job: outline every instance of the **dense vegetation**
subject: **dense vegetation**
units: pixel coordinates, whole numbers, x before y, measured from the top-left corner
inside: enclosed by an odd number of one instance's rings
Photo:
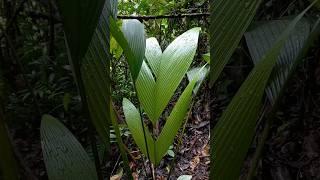
[[[266,0],[116,0],[84,0],[80,1],[72,0],[0,0],[0,179],[110,179],[154,179],[215,179],[219,180],[246,179],[320,179],[319,108],[319,50],[318,41],[320,31],[318,5],[312,1]]]

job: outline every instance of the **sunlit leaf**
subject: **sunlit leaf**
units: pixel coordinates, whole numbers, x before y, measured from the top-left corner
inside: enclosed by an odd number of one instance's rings
[[[192,99],[192,95],[193,89],[197,81],[197,78],[196,78],[190,82],[181,95],[175,105],[169,116],[166,121],[165,125],[162,130],[156,142],[155,154],[156,156],[155,160],[155,164],[158,165],[162,158],[166,153],[171,144],[173,143],[174,139],[184,120]]]
[[[146,50],[145,55],[146,59],[149,64],[152,71],[156,78],[158,75],[159,71],[162,52],[161,48],[156,38],[152,37],[153,38],[148,38],[146,42]]]
[[[125,56],[129,65],[129,67],[133,80],[136,81],[138,75],[144,58],[146,42],[144,29],[144,25],[137,20],[133,19],[129,20],[124,20],[122,24],[122,32],[118,27],[116,22],[114,19],[110,17],[110,31],[112,35],[116,40],[118,43],[122,48]]]
[[[145,155],[149,154],[150,156],[150,160],[155,163],[154,152],[155,150],[154,141],[150,133],[147,128],[147,127],[142,127],[145,126],[145,124],[142,125],[140,115],[138,110],[137,109],[128,99],[124,98],[123,101],[123,109],[127,124],[134,139],[136,143],[140,149]],[[145,142],[145,141],[145,137],[146,137],[147,142],[147,146]],[[145,136],[144,137],[144,133],[143,128],[145,129]],[[148,146],[148,151],[147,149]]]
[[[204,67],[201,67],[193,68],[187,72],[187,76],[189,81],[191,81],[199,74],[197,73],[201,73],[199,75],[199,79],[195,87],[194,88],[194,94],[196,94],[199,89],[199,88],[201,85],[201,84],[206,77],[209,72],[209,68],[206,64]]]

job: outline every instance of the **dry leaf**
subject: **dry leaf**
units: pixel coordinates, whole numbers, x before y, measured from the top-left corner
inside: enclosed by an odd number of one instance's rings
[[[203,149],[202,152],[201,152],[203,157],[207,157],[210,156],[209,153],[209,147],[208,142]]]
[[[190,163],[190,167],[193,172],[194,170],[198,165],[200,163],[200,159],[199,156],[195,156],[197,157],[194,157],[192,161]]]
[[[110,176],[110,180],[121,180],[121,176],[119,175],[115,175],[111,177]]]

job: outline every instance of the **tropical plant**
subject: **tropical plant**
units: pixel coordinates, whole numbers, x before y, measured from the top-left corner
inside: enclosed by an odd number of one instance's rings
[[[123,108],[127,123],[132,135],[142,152],[148,156],[153,164],[158,165],[163,156],[164,156],[172,143],[183,121],[192,99],[192,92],[200,77],[200,73],[206,69],[204,68],[197,69],[199,74],[196,74],[190,81],[173,108],[160,134],[159,131],[159,119],[164,110],[167,106],[170,100],[183,78],[186,74],[196,52],[199,32],[200,28],[193,28],[176,38],[167,48],[163,53],[156,39],[152,38],[147,39],[146,42],[145,60],[142,65],[137,80],[135,84],[139,100],[143,109],[151,121],[155,133],[150,133],[142,120],[141,112],[127,99],[123,99]]]
[[[258,118],[262,108],[264,91],[266,90],[269,99],[273,109],[268,116],[270,118],[275,111],[277,102],[289,77],[297,63],[301,59],[315,37],[319,34],[318,23],[315,24],[313,30],[310,29],[310,24],[302,20],[303,15],[315,4],[313,3],[295,18],[291,21],[286,20],[273,22],[269,22],[260,26],[256,29],[247,33],[246,38],[255,66],[234,97],[229,105],[223,113],[217,124],[213,130],[213,140],[211,146],[212,155],[211,158],[213,165],[210,174],[210,178],[215,179],[238,179],[240,174],[241,168],[254,134]],[[217,26],[218,19],[222,17],[226,18],[228,22],[224,28],[231,29],[225,34],[211,34],[211,60],[211,85],[215,82],[239,42],[238,41],[232,42],[230,37],[235,37],[239,40],[248,26],[260,1],[245,1],[246,4],[239,6],[233,6],[234,9],[225,14],[219,6],[227,6],[228,2],[220,1],[214,5],[215,11],[212,15],[211,32],[217,32],[220,26]],[[254,166],[262,149],[263,142],[266,137],[267,131],[264,130],[263,138],[255,156]],[[240,12],[237,14],[247,14],[244,16],[239,16],[235,23],[233,19],[234,11]],[[254,171],[254,167],[250,170],[249,180],[251,178]],[[270,126],[270,119],[266,126],[267,130]],[[234,23],[241,28],[233,28]],[[227,42],[218,41],[219,37]]]

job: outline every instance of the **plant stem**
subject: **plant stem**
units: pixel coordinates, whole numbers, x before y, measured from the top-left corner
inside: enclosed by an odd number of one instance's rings
[[[153,166],[150,160],[150,157],[148,145],[146,137],[145,128],[143,120],[143,115],[140,104],[139,104],[138,108],[140,116],[140,120],[143,131],[144,136],[144,140],[146,145],[147,156],[149,161],[149,165],[150,171],[153,171]],[[136,88],[135,83],[133,83],[134,85],[134,89],[136,93],[136,98],[139,103],[138,92]]]
[[[125,151],[123,142],[121,136],[117,120],[117,116],[115,111],[116,111],[112,102],[111,101],[110,106],[111,120],[116,136],[117,141],[120,151],[121,156],[124,164],[124,168],[127,173],[128,173],[128,178],[131,180],[133,179],[131,170],[129,165],[129,161],[127,155]]]

